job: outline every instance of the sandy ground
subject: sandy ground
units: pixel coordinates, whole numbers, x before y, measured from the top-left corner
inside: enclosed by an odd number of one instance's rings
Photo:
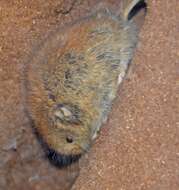
[[[149,4],[148,13],[146,17],[145,23],[140,34],[140,41],[133,62],[132,69],[127,78],[122,85],[119,91],[119,95],[115,102],[108,121],[90,152],[80,160],[80,164],[76,163],[68,168],[62,169],[57,168],[51,165],[46,157],[33,132],[26,116],[23,111],[21,92],[20,89],[22,69],[30,52],[31,48],[40,42],[51,31],[67,22],[89,13],[91,8],[95,7],[97,0],[77,2],[71,9],[72,0],[66,1],[54,0],[53,2],[49,0],[0,0],[0,7],[0,121],[0,190],[26,190],[52,190],[66,190],[70,189],[77,176],[79,175],[72,189],[77,190],[174,190],[179,190],[179,119],[177,122],[177,106],[178,102],[177,93],[177,80],[179,56],[179,4],[178,0],[162,1],[164,0],[149,0]],[[111,1],[115,4],[115,0]]]

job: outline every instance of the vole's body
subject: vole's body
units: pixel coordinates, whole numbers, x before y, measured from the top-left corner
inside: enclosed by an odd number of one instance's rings
[[[130,22],[122,17],[118,17],[114,15],[107,9],[101,9],[92,15],[81,20],[65,28],[58,31],[46,41],[33,58],[27,69],[27,106],[30,114],[35,123],[36,128],[50,148],[63,155],[78,155],[87,150],[99,129],[105,121],[110,110],[113,98],[115,98],[118,86],[124,76],[135,47],[137,40],[137,32],[135,26]]]

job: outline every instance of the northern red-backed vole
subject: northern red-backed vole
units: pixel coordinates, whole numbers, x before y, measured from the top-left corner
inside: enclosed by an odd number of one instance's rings
[[[36,129],[48,146],[58,154],[62,155],[65,160],[71,157],[80,155],[87,151],[100,128],[105,121],[111,108],[112,102],[116,95],[119,85],[124,77],[135,48],[137,41],[137,31],[133,21],[128,19],[133,8],[138,4],[140,0],[133,0],[120,12],[120,16],[115,14],[107,7],[100,8],[91,15],[81,19],[65,27],[60,29],[47,39],[32,58],[26,69],[26,104],[29,114],[34,122]]]

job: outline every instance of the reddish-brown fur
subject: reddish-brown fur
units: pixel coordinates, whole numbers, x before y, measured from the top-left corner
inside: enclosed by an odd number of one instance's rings
[[[82,19],[77,22],[57,31],[51,36],[43,44],[32,59],[28,66],[26,76],[27,102],[27,106],[29,113],[34,121],[36,129],[41,135],[46,143],[53,149],[63,155],[78,155],[88,150],[89,146],[99,130],[101,126],[105,121],[110,110],[112,102],[116,95],[118,84],[124,76],[129,62],[132,57],[133,52],[137,39],[137,33],[134,25],[124,18],[115,16],[108,8],[103,8],[98,10],[90,16]]]

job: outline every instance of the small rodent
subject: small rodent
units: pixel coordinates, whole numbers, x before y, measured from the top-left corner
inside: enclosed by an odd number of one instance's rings
[[[107,7],[98,8],[92,15],[81,19],[66,27],[60,29],[51,35],[35,53],[32,57],[30,63],[28,63],[25,75],[26,85],[26,104],[28,112],[34,123],[35,128],[42,137],[54,154],[63,156],[62,163],[69,162],[64,159],[73,161],[73,157],[78,157],[88,150],[92,142],[96,137],[99,130],[102,125],[106,120],[112,105],[112,102],[116,95],[119,85],[124,77],[136,45],[138,32],[132,20],[129,16],[134,8],[141,0],[133,0],[121,11],[119,16],[115,14]]]

